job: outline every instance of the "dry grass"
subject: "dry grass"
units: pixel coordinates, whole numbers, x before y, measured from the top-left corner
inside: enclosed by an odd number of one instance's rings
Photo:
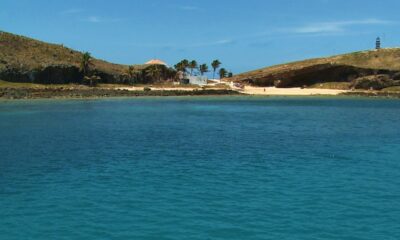
[[[308,87],[308,88],[323,89],[327,89],[344,90],[349,90],[351,85],[351,83],[347,82],[328,82],[326,83],[318,83]]]
[[[0,87],[5,88],[39,88],[43,86],[44,85],[39,84],[27,83],[17,83],[9,82],[1,80],[0,81]]]
[[[229,80],[238,81],[247,79],[252,78],[258,78],[263,76],[301,69],[312,66],[322,64],[330,64],[347,65],[362,68],[378,69],[395,70],[400,70],[400,48],[389,48],[391,49],[386,49],[358,52],[347,54],[323,58],[318,58],[278,65],[264,68],[236,75]]]
[[[28,70],[33,69],[37,69],[45,67],[49,65],[68,65],[79,66],[82,57],[82,53],[58,44],[50,44],[29,38],[0,31],[0,70],[6,66],[11,66]],[[94,68],[111,74],[118,74],[125,73],[128,66],[109,63],[102,60],[94,59],[92,61]]]
[[[383,92],[400,92],[400,86],[394,86],[396,87],[391,87],[380,90]]]

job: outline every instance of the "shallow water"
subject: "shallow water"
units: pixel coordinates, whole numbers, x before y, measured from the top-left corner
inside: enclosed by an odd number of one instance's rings
[[[216,98],[156,98],[49,101],[20,101],[0,103],[0,239],[372,239],[400,239],[400,101],[343,98],[272,98],[220,97]]]

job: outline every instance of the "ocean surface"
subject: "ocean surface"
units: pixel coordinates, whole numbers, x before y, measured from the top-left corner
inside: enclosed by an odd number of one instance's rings
[[[190,98],[185,97],[88,100],[45,100],[0,102],[0,240],[73,239],[139,239],[170,240],[197,239],[262,240],[269,239],[290,240],[297,239],[400,240],[400,100],[349,98],[313,98],[210,97]]]

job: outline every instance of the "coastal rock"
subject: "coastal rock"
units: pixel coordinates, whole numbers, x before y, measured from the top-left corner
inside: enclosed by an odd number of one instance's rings
[[[378,75],[375,75],[358,78],[353,81],[351,85],[352,88],[356,89],[375,90],[379,90],[390,87],[394,86],[398,86],[400,85],[400,81],[396,80],[393,80],[391,76],[387,74],[382,74]]]
[[[74,66],[60,65],[58,66],[49,66],[39,71],[38,71],[34,74],[34,78],[32,82],[36,83],[51,84],[62,84],[75,83],[79,83],[83,77],[83,75],[80,70],[80,69]]]
[[[249,80],[249,83],[259,86],[273,86],[281,88],[309,86],[317,83],[336,82],[350,82],[358,78],[365,76],[372,75],[377,73],[382,74],[392,74],[392,72],[387,70],[380,70],[360,68],[355,67],[351,66],[331,64],[319,64],[321,65],[316,65],[293,70],[276,73]]]
[[[400,80],[400,63],[399,59],[400,53],[400,48],[383,49],[357,52],[322,58],[317,58],[277,65],[263,68],[235,75],[227,80],[232,82],[245,83],[261,87],[274,86],[283,88],[294,87],[309,87],[317,84],[330,83],[351,83],[356,79],[368,76],[381,75],[389,75],[391,81]],[[394,81],[392,84],[396,84]]]

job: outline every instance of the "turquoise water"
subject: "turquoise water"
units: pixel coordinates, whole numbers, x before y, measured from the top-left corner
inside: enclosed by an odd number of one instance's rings
[[[238,239],[394,239],[400,239],[400,100],[388,100],[311,98],[266,98],[222,97],[218,98],[150,98],[105,100],[8,102],[0,103],[0,239]]]

